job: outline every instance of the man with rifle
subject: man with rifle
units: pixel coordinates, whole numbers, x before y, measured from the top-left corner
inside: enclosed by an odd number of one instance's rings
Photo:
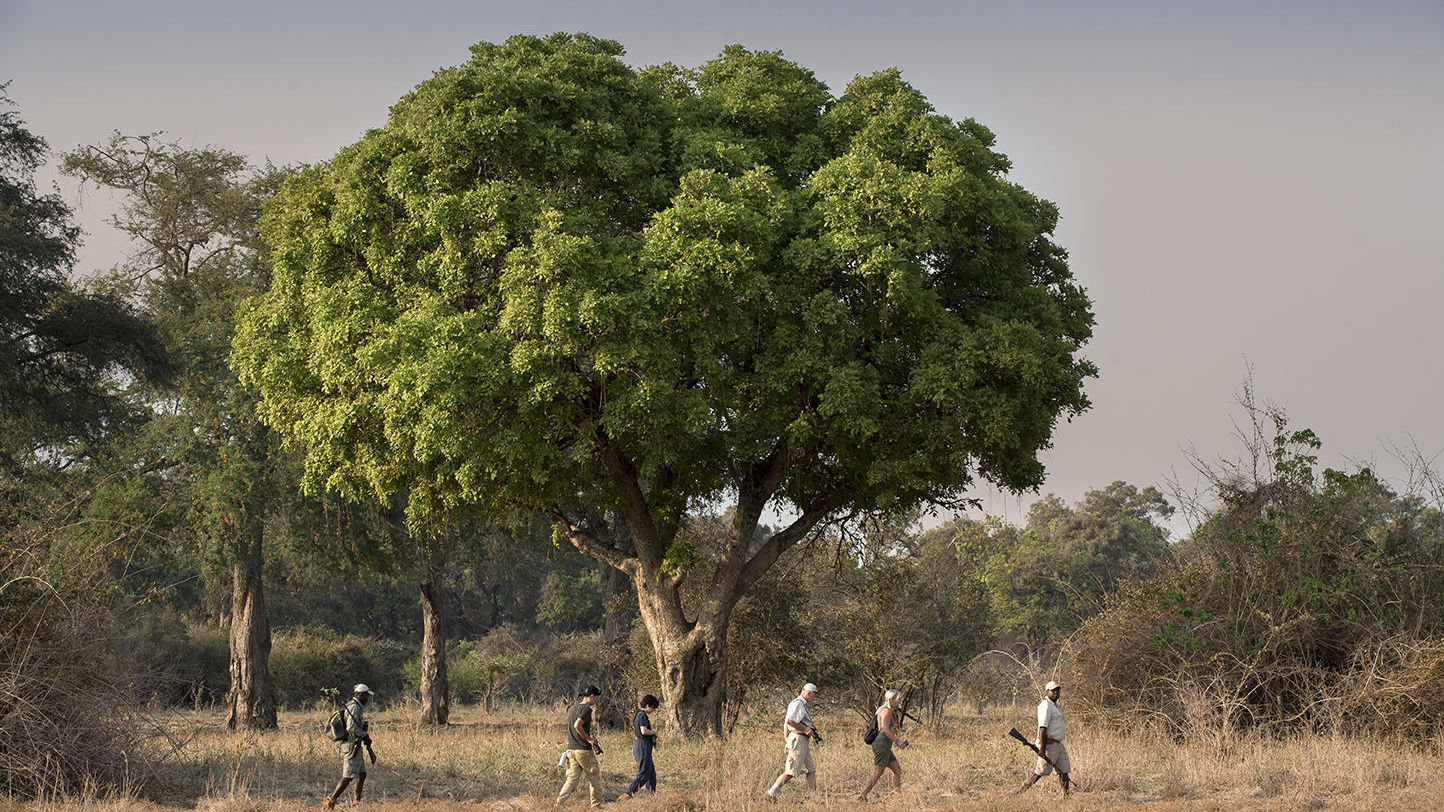
[[[339,744],[343,757],[343,773],[340,782],[323,803],[326,810],[334,809],[340,795],[351,781],[355,780],[354,800],[357,804],[361,801],[366,775],[366,761],[362,754],[363,745],[374,766],[376,760],[368,730],[369,726],[363,717],[364,707],[375,694],[365,683],[354,685],[352,699],[347,702],[342,711],[347,735]]]
[[[1063,742],[1066,732],[1066,722],[1057,702],[1061,693],[1061,684],[1050,680],[1045,687],[1045,696],[1038,706],[1038,737],[1035,749],[1039,755],[1034,771],[1018,791],[1025,791],[1056,768],[1065,797],[1070,793],[1070,763]]]
[[[822,739],[811,720],[809,705],[818,695],[818,687],[809,681],[803,687],[798,697],[789,704],[783,726],[786,755],[784,769],[766,793],[768,799],[775,799],[780,788],[797,775],[804,774],[811,798],[817,799],[816,768],[810,752],[810,742],[821,743]]]

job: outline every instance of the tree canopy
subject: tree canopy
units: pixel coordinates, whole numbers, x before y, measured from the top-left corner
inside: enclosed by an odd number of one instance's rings
[[[263,393],[262,415],[306,445],[312,483],[378,499],[406,485],[428,506],[451,507],[476,502],[545,506],[562,499],[614,504],[616,470],[629,469],[648,485],[648,506],[673,520],[688,506],[719,497],[770,460],[784,461],[780,495],[797,507],[861,508],[959,497],[978,473],[1011,489],[1037,486],[1043,473],[1035,452],[1048,444],[1056,417],[1086,408],[1082,382],[1094,369],[1076,353],[1091,331],[1089,304],[1050,237],[1057,210],[1004,178],[1008,165],[985,127],[942,117],[893,70],[856,80],[837,99],[807,70],[774,54],[733,47],[699,70],[628,68],[617,42],[557,35],[475,46],[471,62],[438,73],[394,105],[387,125],[288,183],[268,211],[264,234],[274,247],[275,285],[250,306],[236,343],[238,368]]]
[[[234,341],[236,369],[261,393],[259,415],[307,450],[307,485],[376,501],[407,490],[413,519],[431,519],[478,506],[545,510],[579,549],[632,576],[655,645],[669,709],[688,696],[711,695],[725,665],[725,630],[735,601],[788,549],[826,518],[927,504],[958,505],[979,476],[1014,491],[1038,486],[1056,421],[1088,407],[1082,384],[1096,369],[1078,354],[1092,332],[1090,303],[1051,237],[1058,210],[1005,178],[1010,166],[983,125],[943,117],[894,70],[856,79],[837,97],[807,69],[776,54],[733,46],[699,69],[627,66],[618,43],[581,34],[477,44],[467,63],[439,71],[394,105],[386,125],[288,181],[266,210],[261,231],[273,249],[274,285],[246,308]],[[677,531],[687,511],[726,500],[736,500],[728,543],[718,550],[704,607],[687,618],[677,590],[698,554]],[[631,543],[610,542],[580,519],[584,508],[624,516]],[[759,516],[770,503],[798,517],[756,548],[751,541]],[[715,703],[705,725],[720,725]]]
[[[165,355],[152,330],[122,298],[108,293],[85,290],[69,279],[81,232],[71,219],[71,210],[58,193],[41,194],[33,175],[46,158],[47,142],[29,131],[10,104],[0,84],[0,396],[0,467],[10,476],[39,450],[94,438],[126,412],[116,393],[116,376],[165,376]]]

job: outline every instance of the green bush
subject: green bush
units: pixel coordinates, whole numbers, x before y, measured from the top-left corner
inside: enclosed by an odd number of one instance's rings
[[[575,696],[584,683],[598,681],[603,670],[603,648],[599,633],[556,635],[543,632],[528,632],[512,627],[500,627],[475,640],[455,642],[448,651],[448,680],[451,696],[458,702],[479,703],[491,708],[499,701],[542,703]],[[420,680],[420,654],[413,656],[403,667],[407,690],[416,690]]]
[[[323,700],[323,690],[330,688],[339,689],[344,696],[353,684],[364,682],[374,689],[382,703],[401,696],[406,686],[406,663],[415,651],[395,642],[341,634],[325,628],[297,627],[274,634],[269,663],[279,705],[293,708],[308,707]]]

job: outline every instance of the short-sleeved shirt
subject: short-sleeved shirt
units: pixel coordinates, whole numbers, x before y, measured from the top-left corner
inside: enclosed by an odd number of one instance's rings
[[[1045,728],[1047,737],[1051,740],[1062,741],[1066,733],[1066,724],[1062,712],[1051,698],[1044,698],[1038,706],[1038,727]]]
[[[347,702],[344,708],[344,715],[348,741],[356,741],[366,737],[366,726],[364,722],[363,704],[359,700],[354,698]]]
[[[803,726],[812,726],[807,700],[801,696],[797,696],[788,706],[785,719]],[[790,733],[799,731],[784,722],[784,732]]]
[[[593,715],[592,705],[582,702],[578,702],[569,711],[567,720],[568,740],[567,750],[590,750],[592,745],[586,738],[579,737],[576,731],[576,722],[580,719],[582,723],[581,726],[587,737],[591,737],[591,726]]]
[[[644,734],[642,731],[643,726],[649,729],[652,727],[647,712],[643,710],[639,710],[634,718],[634,733],[636,738],[650,741],[655,734]]]

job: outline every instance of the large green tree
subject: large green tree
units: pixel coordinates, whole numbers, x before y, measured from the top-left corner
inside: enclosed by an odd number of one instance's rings
[[[826,519],[920,503],[959,505],[979,476],[1012,490],[1037,487],[1056,420],[1087,408],[1082,385],[1095,369],[1078,355],[1093,326],[1090,304],[1051,237],[1058,211],[1005,178],[1009,167],[986,127],[941,116],[893,70],[856,79],[836,98],[810,71],[775,54],[733,46],[699,69],[629,67],[615,41],[560,34],[476,45],[467,63],[440,71],[394,105],[386,125],[289,182],[267,211],[263,232],[274,249],[275,284],[249,306],[235,339],[237,368],[262,394],[261,415],[307,448],[308,484],[378,500],[409,488],[412,515],[421,520],[477,505],[542,509],[574,546],[631,577],[655,651],[665,708],[684,733],[719,731],[725,684],[727,626],[737,602],[781,555]],[[734,502],[727,542],[705,568],[677,529],[689,508]],[[631,547],[610,542],[581,516],[621,513]],[[758,519],[769,506],[790,518],[764,544],[751,545]],[[692,571],[706,572],[705,598],[685,611],[680,590]]]

